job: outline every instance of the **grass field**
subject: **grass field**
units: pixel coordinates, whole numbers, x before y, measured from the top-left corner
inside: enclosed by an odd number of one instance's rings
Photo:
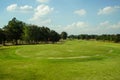
[[[71,41],[65,41],[64,43],[52,44],[29,45],[17,46],[10,46],[0,47],[0,80],[120,80],[120,44],[106,42],[90,41],[82,41],[75,40]]]

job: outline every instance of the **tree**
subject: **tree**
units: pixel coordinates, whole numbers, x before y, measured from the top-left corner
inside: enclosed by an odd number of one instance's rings
[[[56,32],[52,30],[51,30],[47,27],[40,27],[36,25],[27,24],[23,22],[18,20],[15,18],[14,18],[8,22],[8,24],[1,29],[0,30],[0,43],[2,43],[2,41],[5,41],[6,38],[6,42],[12,42],[12,43],[17,45],[18,44],[18,40],[22,42],[30,44],[31,43],[47,42],[49,41],[56,42],[60,40],[60,35]],[[66,37],[64,37],[65,40],[67,36],[67,33],[63,34],[66,35]],[[3,32],[4,34],[5,39],[3,40]]]
[[[62,32],[61,34],[61,38],[64,40],[67,39],[68,34],[66,32]]]
[[[119,41],[120,43],[120,34],[117,34],[115,37],[114,42],[118,43]]]
[[[51,30],[50,33],[50,41],[54,42],[52,43],[59,41],[60,39],[60,35],[56,32],[53,30]]]
[[[35,25],[26,25],[25,27],[24,25],[23,36],[23,40],[24,40],[28,43],[37,43],[39,40],[39,28]]]
[[[3,37],[3,32],[1,28],[0,30],[0,45],[2,43]]]
[[[42,28],[41,26],[41,29],[42,41],[48,42],[50,37],[50,29],[48,28],[43,26]]]
[[[6,45],[5,44],[5,35],[4,31],[0,28],[0,44]]]
[[[18,43],[18,39],[21,39],[21,37],[23,33],[23,29],[24,23],[23,22],[18,20],[15,18],[12,19],[12,20],[8,22],[8,25],[4,27],[5,32],[6,30],[8,40],[13,41],[14,44],[14,41],[17,46]]]

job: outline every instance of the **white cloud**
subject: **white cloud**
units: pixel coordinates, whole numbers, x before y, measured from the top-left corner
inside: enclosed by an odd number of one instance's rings
[[[108,21],[107,21],[100,23],[100,26],[98,27],[105,27],[112,30],[113,29],[119,29],[120,27],[120,22],[113,24]]]
[[[49,2],[49,0],[36,0],[41,3],[45,3]]]
[[[109,21],[105,21],[101,23],[100,22],[100,26],[108,26],[110,24]]]
[[[79,21],[80,22],[75,22],[71,24],[66,26],[64,29],[64,31],[66,31],[70,34],[78,34],[87,32],[88,23]]]
[[[104,8],[99,10],[98,15],[108,14],[112,13],[118,9],[120,9],[120,6],[108,6]]]
[[[6,8],[8,12],[9,11],[15,11],[17,8],[17,4],[12,4],[10,5]]]
[[[111,28],[120,30],[120,22],[116,23],[118,24],[113,24],[111,27]]]
[[[47,27],[51,25],[52,21],[50,18],[44,18],[46,19],[41,18],[33,21],[31,21],[29,20],[30,23],[35,24],[41,26],[47,26]]]
[[[20,9],[22,11],[29,11],[33,9],[32,6],[24,5],[26,6],[20,6],[19,10]]]
[[[76,22],[72,23],[72,24],[67,26],[65,29],[68,30],[73,30],[75,28],[85,28],[87,25],[87,23],[83,22]]]
[[[56,26],[51,29],[53,29],[60,33],[63,31],[66,31],[69,35],[74,34],[76,35],[81,34],[115,34],[119,33],[120,27],[120,22],[114,23],[110,23],[112,22],[106,21],[102,22],[95,26],[96,25],[87,24],[89,23],[78,21],[80,22],[75,22],[69,25],[64,26],[64,27],[61,25]]]
[[[120,22],[114,23],[112,23],[108,21],[105,21],[101,23],[97,25],[97,26],[94,31],[94,33],[101,34],[118,34],[120,29]]]
[[[86,15],[87,11],[83,9],[78,10],[74,11],[74,13],[80,16],[82,16]]]
[[[7,11],[12,12],[29,12],[33,10],[33,7],[31,6],[26,5],[22,6],[18,6],[17,4],[13,4],[9,5],[6,9]]]
[[[76,22],[75,22],[71,24],[67,25],[63,27],[64,26],[60,25],[53,27],[53,29],[60,33],[63,31],[65,31],[69,34],[75,34],[86,33],[88,29],[88,23],[80,21]]]
[[[39,5],[35,10],[35,12],[33,16],[30,20],[33,21],[35,21],[51,13],[54,9],[55,8],[52,8],[46,5],[42,4],[43,5]]]

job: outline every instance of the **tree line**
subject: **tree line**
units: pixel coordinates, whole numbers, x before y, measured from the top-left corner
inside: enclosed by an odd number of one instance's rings
[[[119,43],[120,41],[120,34],[109,34],[95,35],[91,35],[85,34],[82,34],[78,35],[71,35],[67,37],[70,39],[76,39],[89,40],[93,39],[96,40],[109,41]]]
[[[23,22],[18,20],[15,18],[13,18],[13,19],[9,21],[7,25],[0,29],[0,44],[6,45],[4,44],[7,43],[12,43],[13,45],[24,44],[36,44],[41,42],[45,42],[46,43],[50,42],[54,43],[59,41],[61,39],[66,39],[67,37],[67,33],[65,32],[63,32],[60,34],[53,30],[51,30],[47,27],[41,26],[43,27],[40,27],[36,25],[27,24]]]
[[[45,43],[54,43],[60,41],[62,39],[64,40],[68,38],[69,39],[75,39],[90,40],[92,39],[97,40],[107,41],[118,42],[116,43],[120,42],[120,34],[111,34],[95,35],[82,34],[78,35],[71,35],[67,36],[69,35],[65,32],[64,31],[60,34],[55,31],[50,29],[47,27],[42,26],[42,27],[35,25],[30,24],[26,24],[26,23],[16,19],[17,18],[13,18],[13,19],[9,21],[7,25],[2,28],[0,28],[0,44],[6,45],[4,44],[8,43],[12,43],[13,45],[24,44],[33,44],[42,43],[40,42]]]

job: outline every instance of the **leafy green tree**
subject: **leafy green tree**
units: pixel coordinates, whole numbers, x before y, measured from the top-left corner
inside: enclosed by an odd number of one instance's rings
[[[27,43],[29,43],[30,39],[29,33],[29,29],[28,25],[25,25],[23,29],[22,40],[23,40]]]
[[[24,40],[28,43],[36,43],[38,40],[39,30],[37,26],[35,25],[28,25],[24,26],[24,28],[23,32],[24,32],[23,36],[23,40]]]
[[[115,37],[114,42],[118,43],[119,41],[120,43],[120,34],[117,34]]]
[[[61,37],[63,40],[67,39],[68,34],[66,33],[68,32],[63,32],[61,33]]]
[[[0,45],[2,43],[3,37],[3,32],[1,28],[0,30]]]
[[[48,42],[50,37],[50,29],[48,28],[43,26],[42,28],[41,26],[41,29],[42,41]]]
[[[5,44],[5,35],[4,31],[0,28],[0,44],[6,45]]]
[[[8,25],[4,27],[4,31],[5,30],[7,34],[7,38],[12,41],[16,43],[14,44],[18,44],[18,39],[21,39],[21,37],[23,33],[23,29],[24,23],[23,22],[18,20],[15,18],[12,19],[12,20],[8,22]]]
[[[53,30],[51,30],[50,35],[50,41],[54,42],[52,43],[59,41],[60,39],[60,35],[56,32]]]

